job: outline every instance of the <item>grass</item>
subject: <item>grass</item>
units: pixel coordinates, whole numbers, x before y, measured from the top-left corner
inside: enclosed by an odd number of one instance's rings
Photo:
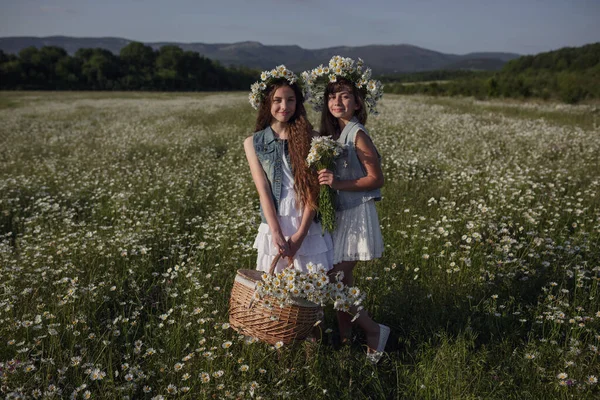
[[[357,328],[352,345],[338,349],[334,313],[326,309],[322,343],[297,343],[280,349],[239,336],[227,324],[229,294],[237,268],[253,268],[256,255],[252,245],[259,221],[258,199],[242,149],[242,140],[252,133],[255,115],[242,94],[3,92],[0,96],[0,259],[0,389],[6,398],[226,398],[405,399],[503,399],[594,398],[598,397],[599,355],[600,203],[600,140],[588,107],[393,96],[386,96],[379,117],[370,117],[367,126],[382,157],[386,183],[378,209],[386,248],[382,259],[358,264],[355,283],[366,295],[365,307],[375,319],[393,328],[385,357],[376,367],[365,361],[364,336]]]
[[[538,121],[542,120],[556,125],[560,125],[568,127],[575,126],[588,130],[593,129],[599,129],[600,125],[600,111],[596,105],[586,105],[565,107],[564,105],[550,102],[536,102],[529,103],[521,101],[510,100],[500,101],[476,101],[470,98],[456,99],[457,98],[437,98],[423,99],[426,103],[445,106],[452,110],[462,112],[466,114],[476,113],[488,116],[492,118],[498,118],[502,116],[510,118],[519,118],[527,120]]]

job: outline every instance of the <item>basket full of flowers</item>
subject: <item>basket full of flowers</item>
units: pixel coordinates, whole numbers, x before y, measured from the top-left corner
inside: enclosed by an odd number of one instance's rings
[[[231,327],[245,335],[250,336],[271,344],[281,343],[288,344],[296,340],[302,340],[306,338],[320,319],[322,314],[322,307],[331,302],[335,309],[347,311],[354,305],[360,311],[363,295],[357,288],[345,286],[341,281],[341,277],[331,280],[323,265],[307,264],[308,272],[302,272],[289,267],[277,273],[273,271],[280,258],[279,254],[274,260],[268,273],[254,270],[238,270],[234,281],[229,304],[229,318]]]

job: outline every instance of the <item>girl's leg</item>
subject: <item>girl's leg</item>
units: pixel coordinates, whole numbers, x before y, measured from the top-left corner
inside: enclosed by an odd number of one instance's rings
[[[351,339],[352,329],[352,315],[338,310],[336,313],[340,335],[341,343],[349,343]],[[345,285],[352,286],[353,284],[353,278],[352,271],[357,262],[351,261],[345,261],[335,265],[329,273],[332,280],[335,280],[338,272],[343,272],[344,276],[342,281]]]
[[[364,330],[367,338],[367,346],[371,349],[377,349],[379,338],[379,326],[376,322],[372,320],[367,311],[363,309],[356,320],[360,328]],[[338,325],[342,342],[351,340],[352,322],[353,315],[338,310],[337,315]],[[353,269],[356,264],[356,261],[345,261],[335,265],[334,268],[329,272],[333,280],[337,272],[342,271],[344,274],[343,282],[345,285],[352,286],[354,282],[353,277]],[[352,314],[356,314],[356,309],[352,309]]]
[[[355,320],[361,328],[365,332],[367,345],[370,351],[378,350],[377,349],[379,342],[380,328],[379,324],[374,321],[370,316],[367,311],[363,309],[360,312],[359,317]],[[355,312],[357,310],[352,310]]]

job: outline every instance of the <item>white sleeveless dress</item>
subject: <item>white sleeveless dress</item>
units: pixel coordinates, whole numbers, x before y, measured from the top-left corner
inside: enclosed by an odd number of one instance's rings
[[[294,268],[299,271],[308,272],[307,265],[311,261],[314,265],[321,264],[329,271],[333,266],[333,246],[331,237],[328,233],[322,234],[320,223],[313,221],[301,246],[294,257]],[[281,230],[286,239],[293,235],[301,224],[302,214],[296,207],[293,175],[289,166],[283,156],[283,172],[281,194],[278,213],[278,219]],[[257,270],[268,272],[274,257],[279,253],[278,248],[274,246],[271,233],[268,224],[261,222],[253,247],[258,250],[257,263]],[[274,271],[278,272],[287,267],[288,259],[281,258]]]
[[[336,228],[332,234],[334,246],[334,265],[345,261],[365,261],[380,258],[385,250],[378,216],[375,204],[375,199],[371,199],[354,207],[340,211],[336,211]],[[355,149],[356,135],[360,129],[368,136],[368,132],[355,116],[351,123],[347,124],[337,140],[343,146],[350,146]],[[350,166],[346,158],[341,158],[336,161],[336,179],[348,179],[352,170],[344,170]],[[355,153],[354,160],[360,162]],[[351,160],[350,165],[354,164]]]

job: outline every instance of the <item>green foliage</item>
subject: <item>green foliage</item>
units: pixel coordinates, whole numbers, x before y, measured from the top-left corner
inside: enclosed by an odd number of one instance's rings
[[[259,72],[246,68],[227,68],[192,51],[184,51],[176,46],[164,46],[156,51],[142,43],[133,42],[122,48],[118,56],[105,49],[97,48],[93,49],[89,48],[79,49],[74,56],[69,56],[64,49],[52,46],[46,46],[39,49],[32,47],[25,48],[16,56],[10,55],[0,52],[0,89],[19,90],[25,89],[42,90],[151,90],[174,91],[221,90],[236,90],[247,89],[257,78]]]
[[[83,84],[91,89],[111,89],[119,75],[119,59],[107,50],[99,49],[90,49],[91,51],[78,52],[80,57],[79,60],[81,67],[81,80]]]
[[[455,95],[481,97],[529,98],[558,99],[569,104],[574,104],[583,100],[600,98],[600,42],[576,48],[565,48],[532,56],[525,56],[509,61],[502,70],[496,73],[465,71],[434,71],[406,75],[393,78],[387,77],[386,91],[401,94]],[[429,83],[430,80],[445,80],[441,82]]]
[[[120,50],[120,58],[123,64],[122,67],[124,75],[122,79],[124,89],[135,90],[144,90],[151,89],[154,74],[156,54],[151,47],[139,42],[132,42]]]

